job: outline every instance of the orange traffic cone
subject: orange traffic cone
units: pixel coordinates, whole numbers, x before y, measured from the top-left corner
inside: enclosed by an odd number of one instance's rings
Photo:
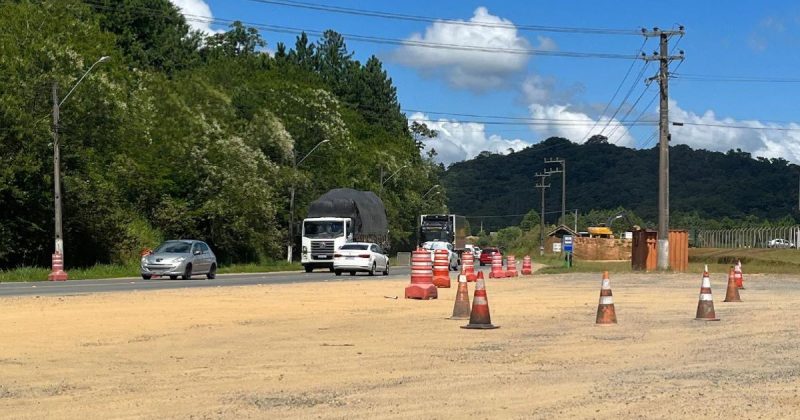
[[[494,253],[492,255],[491,270],[489,274],[489,278],[505,278],[506,274],[502,267],[503,265],[503,259],[501,253]]]
[[[524,255],[521,273],[523,275],[531,275],[532,273],[532,268],[531,257],[526,255],[525,257]]]
[[[735,266],[734,277],[734,279],[738,289],[745,289],[743,285],[743,275],[741,261],[737,259],[737,262]]]
[[[734,267],[731,267],[729,273],[726,295],[724,302],[741,302],[740,296],[738,291],[738,287],[736,286],[735,277]]]
[[[608,274],[608,271],[604,271],[601,285],[600,296],[596,319],[596,324],[601,325],[617,324],[617,321],[610,282]]]
[[[507,264],[506,277],[518,277],[518,273],[516,263],[515,256],[513,255],[508,255],[507,258]]]
[[[461,327],[467,329],[494,329],[499,327],[491,324],[490,314],[485,287],[485,280],[479,275],[476,285],[473,301],[469,324]]]
[[[452,315],[449,319],[470,319],[470,303],[468,293],[467,276],[463,274],[458,276],[458,288],[455,302]]]
[[[432,280],[433,276],[432,271],[432,264],[429,251],[419,249],[412,251],[411,266],[411,284],[405,288],[405,299],[420,299],[424,300],[433,299],[437,299],[438,295],[437,289]]]
[[[715,313],[707,265],[706,265],[704,270],[699,298],[695,320],[715,321],[719,321],[719,318],[716,318]]]
[[[444,249],[439,249],[434,252],[433,267],[433,276],[432,283],[438,288],[451,288],[451,283],[449,275],[450,264],[449,259],[449,252]]]

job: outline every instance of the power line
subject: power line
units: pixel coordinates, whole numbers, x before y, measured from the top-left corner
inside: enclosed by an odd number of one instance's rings
[[[634,83],[632,83],[630,88],[612,115],[607,120],[606,124],[600,132],[601,135],[608,128],[610,124],[624,105],[632,93],[636,86],[636,81],[640,80],[642,77],[650,62],[645,62],[637,75],[634,80]]]
[[[753,76],[730,76],[714,75],[692,74],[677,74],[673,72],[672,76],[681,81],[700,82],[698,81],[709,82],[734,82],[757,83],[800,83],[800,79],[794,78],[761,77]]]
[[[674,126],[686,126],[684,125],[692,126],[715,127],[737,129],[767,130],[784,131],[800,131],[800,126],[796,127],[781,127],[753,126],[733,125],[723,124],[709,123],[705,123],[683,122],[673,121],[672,124]]]
[[[593,34],[614,35],[641,35],[641,30],[600,28],[572,27],[566,27],[522,24],[465,21],[461,20],[414,15],[344,7],[314,3],[289,0],[248,0],[252,2],[322,11],[344,14],[399,20],[433,23],[441,23],[453,25],[514,29],[524,31]]]
[[[580,142],[583,143],[597,126],[599,122],[606,114],[610,106],[613,102],[630,74],[638,59],[639,58],[634,58],[631,62],[624,77],[617,87],[611,99],[607,103],[599,116],[595,121],[591,129],[588,130]],[[646,37],[639,49],[640,53],[645,46],[648,39]]]
[[[577,58],[629,59],[634,58],[634,55],[611,53],[562,51],[555,51],[536,49],[510,48],[500,48],[470,45],[421,41],[353,34],[339,33],[349,41],[422,48],[480,52],[499,54],[550,56]],[[299,35],[304,34],[323,37],[325,31],[276,25],[271,25],[235,20],[184,13],[184,18],[188,21],[203,23],[226,24],[230,25],[236,22],[267,32]],[[152,15],[164,14],[157,10],[140,7],[132,7],[129,9]],[[91,6],[101,9],[110,10],[118,10],[116,8],[89,2]]]
[[[625,122],[626,119],[636,107],[641,99],[646,94],[649,89],[650,85],[648,83],[634,102],[628,109],[619,122]],[[609,132],[608,136],[609,140],[613,135],[619,128],[622,124],[618,124]],[[631,126],[636,125],[639,121],[639,117],[631,122]],[[640,118],[644,113],[647,108],[645,108],[639,115]],[[612,143],[616,144],[616,141],[612,141]],[[621,136],[617,141],[623,137]],[[656,95],[652,98],[655,99]]]

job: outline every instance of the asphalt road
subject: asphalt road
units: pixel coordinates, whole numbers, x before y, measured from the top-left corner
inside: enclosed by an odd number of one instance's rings
[[[387,278],[381,275],[370,277],[365,273],[359,273],[355,276],[344,274],[338,278],[334,273],[319,270],[312,273],[298,272],[265,273],[249,274],[219,274],[215,280],[209,280],[199,275],[190,280],[172,280],[163,278],[147,280],[140,278],[109,279],[89,280],[73,280],[62,282],[39,281],[35,282],[18,282],[0,283],[0,297],[17,296],[52,296],[77,295],[110,292],[125,292],[188,288],[238,286],[266,284],[281,284],[311,282],[340,282]],[[391,274],[388,278],[395,278],[403,276],[408,277],[410,273],[409,267],[392,267]]]

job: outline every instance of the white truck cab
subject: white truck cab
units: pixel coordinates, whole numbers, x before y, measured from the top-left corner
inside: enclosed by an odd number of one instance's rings
[[[352,219],[348,218],[330,217],[320,217],[316,218],[307,218],[303,220],[302,229],[301,263],[307,273],[316,268],[327,268],[333,272],[333,256],[335,251],[344,244],[353,241]]]

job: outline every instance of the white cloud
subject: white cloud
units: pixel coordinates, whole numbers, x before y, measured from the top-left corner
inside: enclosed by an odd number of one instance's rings
[[[569,105],[546,105],[538,103],[534,103],[529,106],[531,118],[539,120],[536,125],[531,125],[532,129],[544,137],[556,136],[565,138],[577,143],[603,131],[603,135],[607,136],[610,142],[619,146],[634,147],[636,142],[625,126],[621,126],[616,118],[609,122],[609,117],[601,117],[598,121],[582,112],[571,110]],[[608,123],[608,128],[603,129]],[[596,121],[597,123],[592,131]]]
[[[440,48],[431,48],[411,46],[406,45],[398,49],[394,55],[395,59],[402,64],[416,68],[425,75],[443,77],[454,87],[483,91],[505,85],[510,76],[524,69],[530,57],[524,54],[500,53]],[[495,24],[503,27],[455,24],[439,21],[434,23],[426,29],[424,35],[415,32],[407,39],[410,41],[456,45],[475,46],[490,49],[530,49],[531,45],[527,39],[519,35],[516,28],[511,21],[490,14],[486,7],[478,7],[469,22]],[[540,36],[538,40],[542,49],[552,50],[558,47],[552,39]]]
[[[187,22],[193,30],[199,30],[208,34],[218,33],[223,31],[211,29],[209,22],[199,22],[195,20],[190,20],[195,16],[212,17],[212,13],[208,4],[202,0],[170,0],[181,12],[183,14],[187,17]],[[192,16],[186,16],[187,15],[194,15]]]
[[[432,139],[425,140],[425,148],[423,153],[427,153],[431,148],[437,151],[436,161],[446,164],[473,158],[483,151],[506,154],[510,148],[518,152],[531,144],[519,139],[506,139],[496,135],[488,135],[485,130],[485,125],[478,123],[462,123],[456,120],[440,119],[433,122],[427,115],[420,113],[415,113],[409,117],[409,123],[416,121],[427,124],[428,128],[438,131],[438,136]]]
[[[670,101],[670,118],[672,122],[689,123],[682,126],[671,126],[672,144],[686,144],[692,147],[724,152],[737,148],[750,153],[754,156],[760,156],[768,158],[782,158],[800,164],[800,123],[767,123],[755,120],[738,120],[731,118],[720,118],[711,110],[707,110],[702,115],[681,109],[675,101]],[[730,126],[760,128],[772,128],[767,130],[744,128],[734,128]]]

